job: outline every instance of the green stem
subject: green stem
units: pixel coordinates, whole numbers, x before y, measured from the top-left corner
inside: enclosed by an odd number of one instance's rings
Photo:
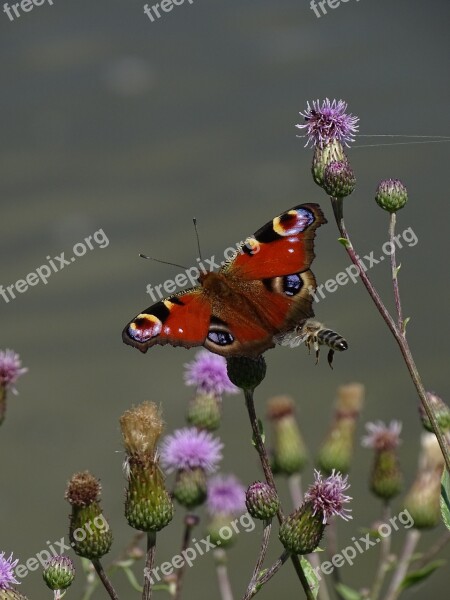
[[[150,576],[153,566],[155,557],[156,543],[156,531],[151,531],[147,533],[147,551],[145,567],[144,572],[144,585],[143,589],[142,600],[150,600],[152,596],[152,581]]]
[[[99,559],[92,559],[92,563],[96,571],[98,576],[109,595],[112,600],[120,600],[106,573],[104,570],[102,565]]]
[[[381,538],[381,542],[379,564],[370,596],[370,600],[377,600],[381,591],[387,573],[389,569],[389,557],[391,542],[390,536]],[[386,503],[383,509],[382,522],[387,523],[391,516],[391,511],[390,504]]]
[[[419,531],[413,528],[407,535],[401,556],[393,577],[385,598],[385,600],[396,600],[400,595],[402,590],[401,586],[405,576],[407,573],[410,562],[421,535]]]
[[[222,549],[214,549],[214,557],[216,565],[216,570],[221,600],[233,600],[233,595],[231,586],[228,574],[227,561],[227,557],[226,552]]]
[[[253,433],[254,442],[259,456],[267,483],[276,490],[276,486],[265,446],[261,436],[254,403],[254,389],[244,389],[244,393],[246,405]],[[314,595],[310,587],[302,566],[297,555],[291,555],[291,560],[305,592],[307,600],[315,600]],[[276,515],[280,524],[283,522],[284,517],[281,505]]]
[[[343,205],[342,198],[333,198],[332,196],[331,200],[336,220],[341,237],[346,241],[345,248],[353,264],[358,267],[360,278],[384,320],[388,326],[399,346],[413,382],[426,413],[429,419],[433,430],[437,438],[444,457],[447,469],[450,473],[450,449],[445,437],[440,428],[433,409],[430,403],[413,358],[407,341],[401,329],[398,328],[390,314],[387,310],[381,298],[365,272],[362,264],[357,254],[354,249],[345,225],[343,214]]]
[[[247,590],[247,592],[243,599],[244,600],[249,600],[255,596],[258,592],[278,571],[281,567],[287,560],[290,556],[289,551],[285,550],[278,560],[274,564],[270,569],[265,572],[262,576],[255,581],[252,589]]]

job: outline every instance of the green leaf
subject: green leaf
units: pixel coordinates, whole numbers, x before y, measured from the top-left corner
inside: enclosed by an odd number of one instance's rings
[[[400,271],[401,267],[401,262],[396,268],[394,271],[394,278],[397,278],[398,272]]]
[[[441,496],[440,500],[441,508],[441,512],[443,521],[446,527],[450,530],[450,476],[446,468],[444,471],[441,481]]]
[[[402,582],[401,587],[402,590],[406,589],[423,581],[427,578],[437,569],[447,563],[446,561],[441,559],[428,564],[424,567],[407,575]]]
[[[313,569],[313,568],[309,561],[302,555],[300,558],[301,565],[303,569],[305,574],[310,588],[312,592],[315,599],[316,599],[319,591],[319,580],[318,576]]]
[[[338,242],[342,244],[346,248],[351,246],[351,244],[347,238],[342,238],[341,236],[339,239],[338,237]]]
[[[405,332],[406,328],[406,327],[411,319],[411,317],[408,317],[404,319],[403,324],[403,329]]]
[[[339,594],[343,600],[363,600],[363,598],[359,592],[341,583],[340,583],[335,586],[336,590]]]

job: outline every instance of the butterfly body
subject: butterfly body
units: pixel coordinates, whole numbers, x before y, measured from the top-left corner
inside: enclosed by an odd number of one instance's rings
[[[326,221],[317,204],[303,204],[281,214],[260,229],[239,248],[234,256],[217,272],[201,273],[198,279],[198,286],[173,295],[144,310],[127,325],[123,332],[123,341],[145,353],[154,344],[190,347],[202,345],[213,352],[226,356],[256,356],[275,345],[273,336],[298,326],[313,315],[311,291],[315,290],[315,278],[309,267],[314,257],[313,242],[316,228]]]

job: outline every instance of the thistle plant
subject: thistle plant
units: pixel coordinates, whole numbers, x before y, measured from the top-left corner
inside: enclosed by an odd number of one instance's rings
[[[124,454],[125,493],[123,526],[131,529],[131,538],[125,549],[116,551],[108,519],[103,515],[100,480],[86,470],[73,474],[64,495],[71,507],[68,538],[87,581],[83,600],[90,600],[101,584],[111,600],[150,599],[160,594],[175,600],[186,598],[185,582],[205,553],[212,551],[220,600],[249,600],[265,589],[271,598],[282,590],[282,573],[292,567],[299,585],[296,597],[314,600],[396,600],[417,583],[423,583],[443,562],[435,560],[450,541],[450,410],[443,398],[425,390],[409,347],[401,300],[394,240],[397,212],[407,206],[408,190],[399,179],[382,179],[375,192],[375,203],[389,215],[390,255],[395,314],[391,315],[369,278],[349,235],[344,220],[345,198],[357,193],[356,178],[349,159],[351,145],[358,131],[358,117],[348,114],[346,102],[327,99],[310,103],[301,114],[304,122],[297,126],[306,136],[306,146],[313,146],[312,175],[315,182],[329,195],[341,242],[373,302],[396,340],[420,400],[418,425],[423,426],[417,473],[411,482],[403,471],[400,452],[402,426],[399,420],[368,422],[361,443],[368,451],[358,453],[367,463],[369,490],[380,515],[375,522],[367,525],[364,536],[357,539],[351,517],[362,498],[349,496],[358,436],[358,421],[364,407],[365,386],[357,381],[338,386],[333,404],[325,398],[313,398],[321,414],[334,410],[330,426],[320,431],[318,449],[309,448],[304,436],[311,424],[304,421],[300,398],[279,393],[268,400],[265,416],[259,386],[270,373],[263,355],[222,357],[201,349],[185,366],[184,383],[195,392],[186,404],[186,425],[164,435],[164,407],[145,401],[126,410],[119,420]],[[243,482],[237,473],[221,473],[221,462],[234,438],[220,428],[224,395],[236,395],[231,404],[237,419],[248,418],[247,451],[260,461],[250,481]],[[41,577],[56,600],[70,593],[76,570],[71,557],[55,555],[46,563]],[[15,351],[0,351],[0,423],[4,420],[7,392],[15,393],[15,384],[26,371]],[[260,536],[256,557],[241,559],[239,567],[248,574],[245,589],[237,590],[228,558],[239,544],[243,528]],[[378,546],[378,565],[361,590],[346,580],[351,571],[340,567],[352,563],[373,546]],[[14,586],[20,585],[15,572],[19,560],[0,552],[0,600],[27,600]],[[179,549],[171,561],[158,564],[159,540],[174,523],[175,510],[182,512]],[[438,532],[443,520],[447,530],[429,547],[418,551],[419,545],[428,543],[422,531]],[[129,587],[124,597],[117,592],[116,573],[125,574]],[[390,539],[396,522],[403,526],[394,530],[403,543],[400,552],[393,552]],[[339,540],[336,520],[344,520],[345,538]],[[268,562],[269,548],[277,553],[278,559]],[[402,509],[393,519],[394,501]],[[266,445],[266,428],[270,429],[270,446]],[[303,479],[311,483],[303,494]]]

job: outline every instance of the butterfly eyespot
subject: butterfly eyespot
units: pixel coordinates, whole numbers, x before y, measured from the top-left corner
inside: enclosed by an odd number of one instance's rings
[[[279,235],[284,237],[296,235],[304,231],[315,219],[314,214],[308,209],[301,208],[288,211],[273,220],[273,230]]]
[[[234,343],[234,338],[228,331],[218,330],[210,330],[208,334],[207,339],[213,343],[219,346],[225,346],[230,345]]]
[[[288,275],[283,277],[283,292],[289,296],[293,296],[299,293],[303,286],[303,282],[301,278],[298,274]]]
[[[155,315],[140,315],[128,326],[128,333],[131,338],[138,342],[144,343],[161,333],[162,327],[162,323]]]

